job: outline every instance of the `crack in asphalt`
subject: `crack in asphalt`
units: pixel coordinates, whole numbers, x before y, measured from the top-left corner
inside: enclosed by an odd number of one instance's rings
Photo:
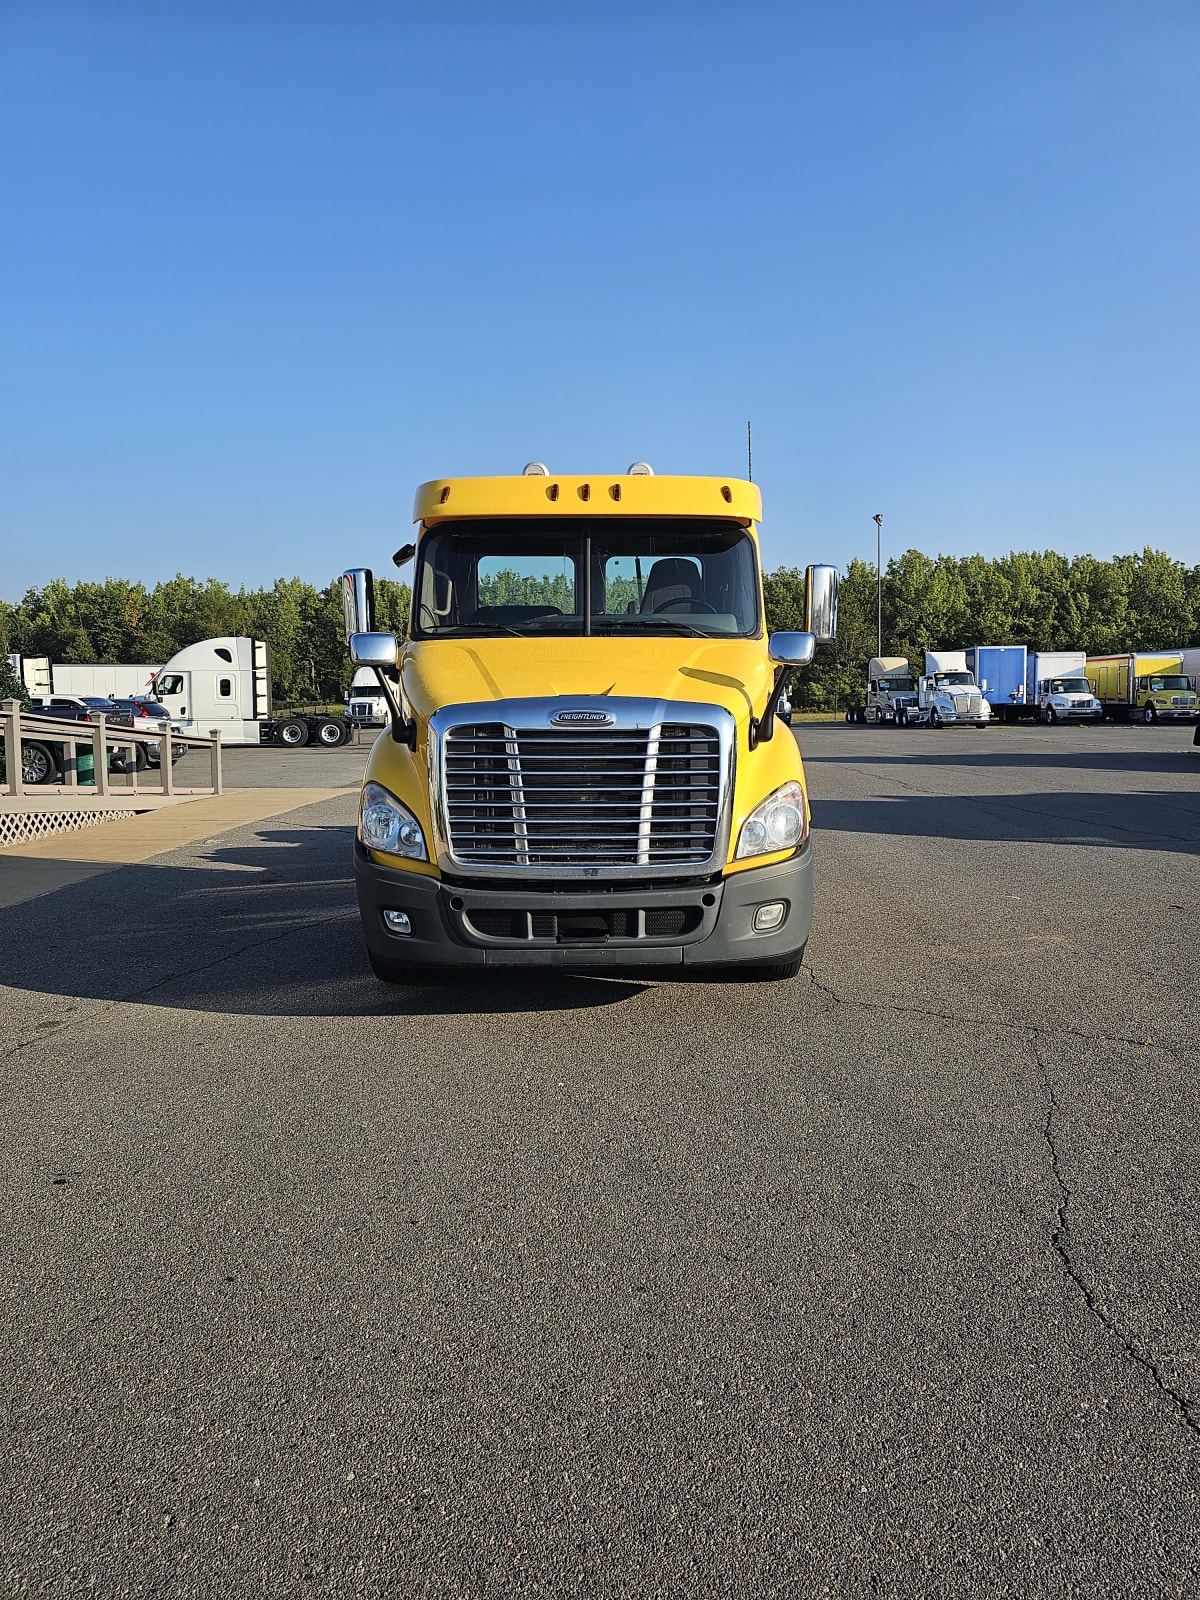
[[[1028,1038],[1048,1104],[1042,1135],[1050,1156],[1052,1173],[1059,1192],[1050,1242],[1067,1278],[1075,1286],[1089,1313],[1117,1340],[1126,1356],[1150,1377],[1158,1391],[1172,1403],[1183,1425],[1200,1440],[1200,1426],[1191,1403],[1169,1381],[1158,1362],[1143,1351],[1104,1308],[1071,1257],[1068,1209],[1073,1196],[1063,1172],[1055,1136],[1054,1119],[1060,1108],[1038,1043],[1042,1035],[1076,1037],[1098,1042],[1145,1044],[1118,1036],[1094,1035],[1075,1029],[1042,1029],[999,1021],[992,1023],[929,1010],[843,997],[831,986],[821,982],[811,967],[804,966],[813,986],[838,1006],[856,1006],[875,1011],[921,1015],[954,1022],[970,1022],[1020,1033]]]
[[[1088,1311],[1119,1343],[1126,1356],[1147,1374],[1161,1394],[1171,1402],[1184,1426],[1196,1437],[1200,1439],[1200,1423],[1194,1415],[1191,1404],[1167,1379],[1157,1361],[1144,1353],[1106,1310],[1098,1299],[1095,1291],[1085,1280],[1072,1258],[1070,1226],[1068,1212],[1073,1195],[1064,1175],[1058,1150],[1054,1124],[1059,1107],[1049,1073],[1038,1045],[1038,1030],[1033,1030],[1031,1036],[1032,1049],[1048,1104],[1043,1130],[1043,1137],[1050,1156],[1052,1174],[1058,1191],[1055,1219],[1050,1241],[1066,1276],[1075,1287]]]
[[[802,970],[807,973],[813,986],[839,1005],[853,1007],[900,1016],[921,1016],[953,1023],[1027,1035],[1032,1032],[1052,1037],[1075,1038],[1092,1043],[1106,1043],[1145,1048],[1151,1044],[1150,1039],[1090,1032],[1076,1027],[1030,1029],[1029,1024],[957,1012],[949,1013],[926,1007],[903,1005],[899,1003],[855,996],[847,997],[817,978],[815,971],[807,963]],[[1182,1051],[1169,1043],[1154,1040],[1152,1047],[1165,1055],[1178,1059],[1182,1057]]]

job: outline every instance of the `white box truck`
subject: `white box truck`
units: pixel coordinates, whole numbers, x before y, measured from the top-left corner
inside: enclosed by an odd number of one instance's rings
[[[1026,686],[1026,701],[1036,714],[1039,721],[1054,724],[1060,722],[1097,723],[1103,719],[1103,706],[1094,696],[1086,675],[1086,657],[1083,651],[1032,652],[1028,659]]]

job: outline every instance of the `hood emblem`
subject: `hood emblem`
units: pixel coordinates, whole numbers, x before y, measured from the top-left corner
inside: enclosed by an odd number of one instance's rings
[[[550,724],[557,726],[575,726],[608,727],[615,726],[615,717],[606,712],[580,709],[568,709],[553,713],[550,717]]]

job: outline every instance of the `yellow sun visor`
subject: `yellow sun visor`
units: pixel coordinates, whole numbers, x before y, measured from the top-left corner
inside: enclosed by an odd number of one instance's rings
[[[750,524],[761,520],[761,493],[755,484],[735,478],[645,475],[526,475],[431,480],[419,486],[414,499],[413,521],[430,525],[449,519],[506,517],[625,516],[675,518],[720,518]]]

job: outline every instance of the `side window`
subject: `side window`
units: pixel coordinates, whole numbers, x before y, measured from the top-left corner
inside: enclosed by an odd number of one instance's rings
[[[232,679],[227,677],[218,678],[217,689],[217,694],[219,698],[232,698],[233,694],[233,686]]]

